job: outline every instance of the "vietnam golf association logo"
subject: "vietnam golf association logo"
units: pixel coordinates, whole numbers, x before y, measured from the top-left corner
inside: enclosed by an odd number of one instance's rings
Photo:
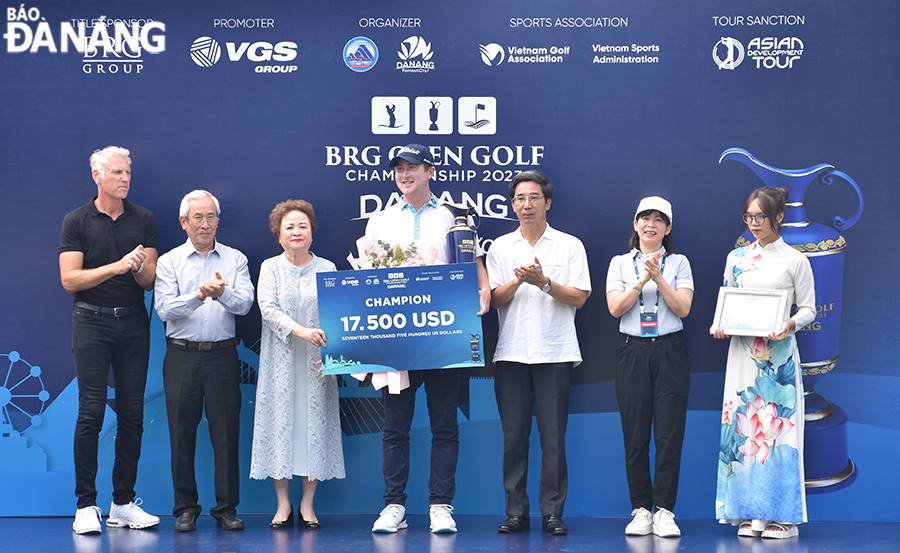
[[[491,43],[486,45],[479,45],[479,49],[482,61],[489,66],[497,66],[503,63],[505,57],[505,53],[502,46],[496,43]]]
[[[722,37],[716,44],[712,51],[712,56],[714,61],[720,70],[723,69],[733,70],[740,65],[744,58],[745,51],[743,45],[736,39],[729,37]]]
[[[198,65],[202,67],[210,67],[219,61],[221,54],[221,47],[214,38],[203,36],[196,39],[192,44],[190,50],[191,59]]]

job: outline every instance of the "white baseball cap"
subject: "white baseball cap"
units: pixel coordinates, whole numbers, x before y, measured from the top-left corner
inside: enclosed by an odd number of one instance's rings
[[[634,219],[637,220],[637,216],[644,211],[655,210],[666,215],[669,220],[670,225],[673,220],[671,203],[659,196],[652,196],[650,197],[646,197],[641,200],[635,214]]]

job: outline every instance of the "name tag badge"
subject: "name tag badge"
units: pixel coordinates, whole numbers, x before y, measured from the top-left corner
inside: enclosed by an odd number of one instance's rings
[[[648,338],[658,337],[658,320],[657,313],[643,313],[640,315],[641,337],[650,337]]]

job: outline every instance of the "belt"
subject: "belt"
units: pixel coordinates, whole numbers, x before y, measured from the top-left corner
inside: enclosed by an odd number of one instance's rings
[[[237,346],[237,339],[233,338],[215,342],[196,342],[174,338],[167,338],[168,344],[201,351],[210,351],[222,348]]]
[[[82,301],[74,301],[74,307],[77,308],[86,309],[94,312],[112,316],[117,318],[130,316],[135,314],[143,306],[115,307],[105,307],[93,305]]]
[[[682,337],[682,331],[678,331],[661,336],[655,337],[644,337],[634,336],[622,333],[621,334],[627,344],[629,341],[645,342],[658,342],[669,341],[674,339],[678,339]]]

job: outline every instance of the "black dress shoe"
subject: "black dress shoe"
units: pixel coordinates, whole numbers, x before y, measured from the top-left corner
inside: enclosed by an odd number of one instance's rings
[[[287,519],[283,521],[271,521],[269,525],[271,529],[285,529],[293,527],[294,523],[294,515],[293,508],[291,505],[291,510],[289,515]]]
[[[244,530],[244,522],[233,513],[229,513],[216,518],[217,527],[218,526],[225,530]]]
[[[500,533],[518,533],[529,529],[530,525],[529,517],[525,516],[509,516],[504,523],[499,526],[498,531]]]
[[[193,513],[185,511],[179,515],[174,526],[174,530],[177,532],[188,532],[196,530],[196,517]]]
[[[563,521],[561,515],[547,515],[543,517],[543,531],[548,534],[553,535],[567,535],[567,527]]]
[[[298,526],[302,528],[313,530],[317,530],[321,528],[321,524],[318,520],[314,521],[306,521],[303,517],[302,513],[298,513]]]

